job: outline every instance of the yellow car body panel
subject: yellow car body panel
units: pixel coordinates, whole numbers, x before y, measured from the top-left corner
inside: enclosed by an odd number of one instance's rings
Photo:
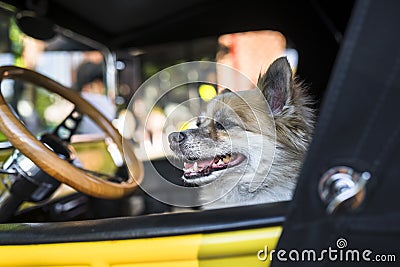
[[[58,266],[65,266],[122,267],[181,266],[216,266],[220,267],[229,266],[269,266],[269,261],[260,261],[257,256],[257,252],[267,246],[269,250],[275,248],[281,232],[281,226],[218,233],[202,234],[193,234],[176,236],[123,240],[43,244],[21,245],[12,245],[0,246],[0,266]]]

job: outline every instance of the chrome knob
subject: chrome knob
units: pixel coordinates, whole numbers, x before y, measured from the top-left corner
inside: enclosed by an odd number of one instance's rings
[[[345,206],[345,208],[353,210],[360,206],[365,196],[365,187],[372,175],[368,172],[364,172],[360,173],[355,171],[351,168],[346,166],[337,166],[328,170],[321,178],[318,189],[320,198],[326,205],[326,210],[328,214],[332,214],[337,211],[339,207]]]

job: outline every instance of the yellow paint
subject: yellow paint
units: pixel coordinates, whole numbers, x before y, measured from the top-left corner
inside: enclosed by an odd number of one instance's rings
[[[206,235],[203,238],[199,253],[200,267],[209,266],[228,267],[235,266],[269,266],[270,262],[268,261],[260,261],[257,256],[257,251],[264,249],[266,245],[269,250],[275,248],[281,233],[281,227],[277,226],[276,227],[262,228],[256,229],[222,233],[218,233]]]
[[[174,267],[216,266],[220,267],[229,266],[269,266],[270,261],[260,261],[257,257],[257,252],[267,246],[269,250],[275,248],[281,232],[281,227],[264,228],[209,234],[197,234],[178,236],[125,240],[89,242],[81,242],[31,245],[22,245],[0,246],[0,267],[9,266],[17,267],[28,266],[55,266],[59,267],[68,266],[77,267],[81,266],[104,267],[155,267],[159,266]]]
[[[124,267],[133,266],[137,267],[168,266],[198,266],[197,254],[201,239],[201,234],[191,235],[142,239],[110,241],[65,243],[32,245],[0,246],[0,266],[11,266],[15,267],[22,266],[58,266],[83,266],[104,267],[113,266]]]

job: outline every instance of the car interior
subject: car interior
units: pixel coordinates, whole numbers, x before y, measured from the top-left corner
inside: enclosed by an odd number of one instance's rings
[[[0,0],[0,161],[2,165],[0,176],[0,247],[18,254],[18,246],[28,251],[28,245],[61,244],[73,255],[86,243],[101,251],[96,242],[113,241],[128,241],[139,250],[157,241],[158,250],[196,246],[195,258],[211,265],[226,266],[242,263],[246,266],[265,266],[256,255],[265,243],[275,248],[282,233],[281,245],[307,247],[303,233],[303,222],[325,213],[325,203],[320,202],[317,193],[309,192],[305,185],[316,183],[317,177],[309,183],[305,177],[320,176],[322,169],[350,162],[359,170],[366,168],[363,160],[344,160],[332,147],[331,154],[314,148],[324,134],[336,132],[324,125],[328,113],[336,114],[329,101],[336,98],[333,87],[349,91],[343,102],[355,100],[345,83],[340,84],[339,64],[344,66],[356,56],[347,52],[364,39],[350,39],[365,22],[361,18],[376,6],[376,11],[387,10],[374,2],[368,7],[359,1],[345,1],[335,2],[323,0],[279,1],[249,1],[243,2],[196,0],[184,1],[122,1]],[[301,174],[300,184],[296,189],[294,200],[271,203],[205,210],[196,204],[197,194],[195,190],[182,190],[183,164],[166,152],[165,136],[170,132],[188,128],[199,107],[221,91],[216,84],[218,73],[214,67],[204,64],[200,72],[184,69],[186,62],[214,62],[228,65],[243,72],[255,82],[261,70],[281,54],[287,56],[295,75],[307,85],[317,114],[316,140]],[[19,260],[19,267],[33,259],[41,266],[56,266],[50,264],[96,264],[96,253],[89,248],[86,256],[73,256],[63,262],[51,257],[47,263],[40,261],[41,253],[33,249],[25,261]],[[126,267],[128,261],[158,263],[152,258],[129,258],[125,244],[119,244],[103,253],[111,260]],[[335,225],[330,217],[324,217],[320,232],[329,236],[319,246],[336,240],[337,236],[327,234]],[[161,93],[184,74],[186,79],[196,81],[176,87],[167,94]],[[180,63],[184,68],[169,75],[161,75],[163,70]],[[172,255],[171,266],[185,265],[189,260]],[[335,161],[318,163],[318,157],[330,154]],[[199,250],[197,242],[195,235],[204,235]],[[192,96],[200,99],[199,105],[188,101]],[[174,117],[167,115],[177,107],[181,108]],[[170,258],[161,253],[160,262]],[[125,260],[124,264],[115,259],[116,255]],[[191,240],[188,244],[179,239],[185,237]],[[337,125],[347,121],[340,116]],[[338,127],[338,136],[345,131]]]
[[[25,41],[17,40],[10,40],[5,45],[11,53],[4,53],[4,60],[11,64],[19,48],[20,57],[35,70],[50,77],[60,76],[57,81],[76,90],[80,83],[77,65],[79,60],[98,63],[106,88],[103,93],[113,100],[120,115],[114,119],[113,124],[122,124],[130,100],[135,93],[140,94],[139,88],[142,83],[163,68],[181,62],[199,60],[209,60],[227,62],[226,55],[232,47],[224,40],[232,37],[235,32],[255,35],[248,42],[254,42],[252,49],[265,50],[267,59],[283,52],[292,57],[298,75],[311,85],[310,92],[316,100],[314,105],[318,106],[329,75],[353,4],[331,5],[326,1],[294,4],[274,3],[270,6],[255,1],[244,6],[228,2],[212,3],[205,1],[192,1],[185,4],[177,2],[155,2],[139,5],[133,2],[115,6],[108,1],[99,1],[94,7],[91,2],[79,3],[56,1],[17,1],[10,6],[3,2],[4,30],[8,26],[11,30],[29,40]],[[71,142],[81,161],[87,159],[87,170],[115,177],[127,177],[127,169],[115,163],[115,156],[103,151],[116,144],[101,142],[101,130],[87,135],[80,126],[65,133],[65,124],[72,120],[79,121],[71,116],[76,112],[86,114],[88,109],[65,97],[61,98],[43,90],[23,89],[38,86],[49,89],[44,85],[19,77],[16,85],[7,80],[5,86],[12,87],[15,94],[8,96],[9,101],[30,131],[37,136],[47,132],[57,132],[60,138]],[[64,197],[44,201],[40,198],[39,204],[23,203],[27,207],[16,210],[11,222],[42,220],[52,221],[150,214],[175,210],[173,206],[154,199],[140,188],[128,197],[111,200],[93,197],[78,190],[73,198],[69,192]],[[143,140],[140,121],[135,123],[139,134],[133,138],[136,151],[143,164],[145,178],[159,175],[181,186],[182,169],[157,151],[156,136],[148,137],[153,140]],[[189,96],[176,90],[159,102],[163,113],[173,104],[188,98],[195,89],[189,88]],[[168,200],[173,193],[157,184],[154,179],[144,178],[142,187],[157,191]],[[145,89],[143,95],[137,96],[139,104],[133,108],[138,109],[142,105],[150,105],[152,88]],[[150,160],[144,160],[143,146],[149,143],[151,147],[148,151]],[[223,10],[212,19],[206,17],[210,10]],[[210,76],[217,70],[209,69],[199,75]],[[184,193],[179,198],[194,198],[193,193]],[[151,10],[150,15],[143,19],[140,13]],[[263,39],[269,41],[271,47],[263,47]],[[38,108],[38,114],[28,114],[32,108]],[[258,76],[260,65],[254,65],[255,72]],[[24,50],[33,49],[28,55],[23,55]],[[92,118],[98,124],[99,113]],[[64,114],[59,110],[69,110],[69,114]],[[68,75],[77,77],[75,83]],[[84,144],[85,137],[92,145]],[[105,157],[102,165],[98,157]],[[54,65],[56,61],[61,66],[57,69]],[[152,8],[158,4],[164,8]],[[148,133],[154,134],[155,130],[151,129]],[[74,72],[66,68],[76,68]],[[97,160],[89,160],[92,155]],[[56,72],[66,71],[61,75]],[[324,56],[307,56],[311,54]],[[299,12],[299,7],[305,11]],[[312,67],[318,63],[318,68]]]

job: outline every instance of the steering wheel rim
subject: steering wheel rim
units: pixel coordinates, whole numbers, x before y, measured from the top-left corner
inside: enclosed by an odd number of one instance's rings
[[[123,197],[129,194],[138,187],[143,178],[143,165],[137,158],[134,152],[133,144],[129,142],[124,142],[124,149],[122,145],[122,137],[117,130],[110,122],[107,118],[76,92],[43,75],[31,70],[14,66],[2,66],[0,69],[0,86],[4,78],[19,79],[45,88],[51,92],[56,93],[74,104],[76,109],[81,113],[90,117],[114,142],[117,146],[121,154],[125,156],[125,160],[126,164],[130,164],[129,169],[129,178],[126,182],[120,183],[114,183],[100,179],[76,167],[59,157],[31,134],[17,118],[10,109],[3,96],[0,89],[0,130],[16,148],[49,175],[83,193],[99,198],[114,199]]]

